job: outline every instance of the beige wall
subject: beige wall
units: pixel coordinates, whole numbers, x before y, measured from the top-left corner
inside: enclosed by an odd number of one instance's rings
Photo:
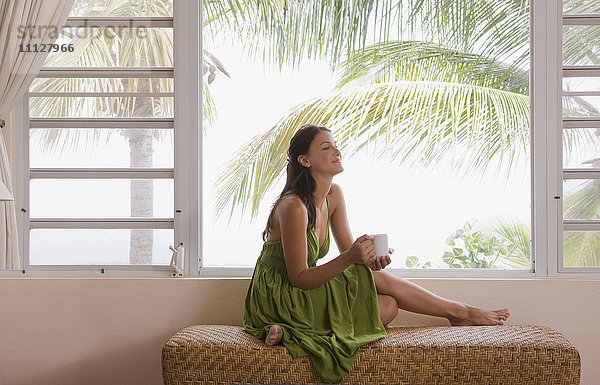
[[[162,384],[160,358],[162,345],[173,333],[190,324],[240,324],[248,279],[203,279],[99,278],[95,279],[69,278],[1,278],[0,284],[0,383],[5,385],[28,384],[87,384],[142,384],[147,385]],[[560,331],[578,348],[582,358],[582,385],[597,384],[600,377],[600,334],[598,330],[600,319],[600,280],[544,279],[527,280],[473,279],[410,279],[439,294],[490,308],[509,307],[512,314],[509,324],[532,324],[548,326]],[[446,320],[400,312],[393,325],[446,325]]]

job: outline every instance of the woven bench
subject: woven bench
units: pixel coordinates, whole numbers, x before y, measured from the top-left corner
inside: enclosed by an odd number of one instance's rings
[[[386,338],[362,347],[349,375],[344,378],[344,384],[432,384],[523,385],[580,384],[580,359],[578,351],[563,335],[547,327],[531,326],[478,326],[471,327],[388,327]],[[201,384],[313,384],[323,383],[307,357],[294,360],[283,346],[269,347],[244,331],[241,327],[217,325],[198,325],[188,327],[175,334],[164,346],[162,352],[163,377],[166,385]]]

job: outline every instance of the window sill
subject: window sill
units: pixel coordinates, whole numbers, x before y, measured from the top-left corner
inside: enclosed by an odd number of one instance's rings
[[[205,267],[196,275],[187,275],[183,277],[173,277],[171,268],[167,266],[112,266],[106,267],[96,266],[36,266],[25,271],[21,270],[0,271],[0,278],[17,279],[29,278],[34,279],[130,279],[134,280],[153,279],[187,280],[200,279],[251,279],[254,268],[242,267]],[[467,269],[395,269],[384,270],[402,278],[415,279],[470,280],[538,280],[547,279],[600,280],[600,273],[596,271],[578,272],[569,272],[552,275],[544,275],[525,270]]]

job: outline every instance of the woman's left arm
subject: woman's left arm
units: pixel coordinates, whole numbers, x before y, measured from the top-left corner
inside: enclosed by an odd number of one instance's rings
[[[341,253],[349,249],[353,243],[353,238],[348,221],[345,201],[341,187],[333,182],[331,188],[331,193],[329,196],[330,208],[332,211],[330,220],[331,222],[332,232],[340,253]],[[391,262],[389,255],[378,258],[369,266],[373,270],[380,270]]]

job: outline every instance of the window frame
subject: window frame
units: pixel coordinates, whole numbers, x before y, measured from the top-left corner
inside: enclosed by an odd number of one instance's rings
[[[600,220],[582,220],[564,219],[563,209],[564,195],[563,189],[565,180],[582,179],[600,179],[600,170],[569,168],[564,168],[563,159],[562,137],[564,129],[579,128],[600,128],[600,117],[582,118],[564,118],[562,112],[562,100],[563,92],[562,87],[563,79],[589,75],[600,78],[600,66],[567,66],[563,65],[562,49],[563,45],[562,38],[565,25],[597,25],[600,29],[600,14],[587,15],[563,14],[561,5],[560,10],[560,24],[558,36],[560,42],[559,69],[560,85],[559,94],[556,102],[558,114],[557,119],[559,123],[557,138],[559,145],[557,166],[560,177],[558,181],[560,190],[557,209],[559,228],[557,264],[557,275],[564,276],[577,276],[594,273],[600,276],[600,267],[565,267],[563,255],[564,249],[563,244],[565,231],[577,230],[582,231],[600,231]]]
[[[16,200],[21,266],[20,271],[2,272],[10,275],[16,273],[31,275],[136,276],[170,276],[173,270],[167,265],[29,265],[30,229],[40,227],[47,228],[51,227],[86,228],[103,221],[103,228],[172,228],[174,232],[174,245],[183,245],[186,251],[185,275],[193,275],[200,265],[199,261],[188,256],[199,255],[200,239],[192,234],[201,234],[199,220],[199,206],[191,197],[199,197],[201,176],[200,157],[201,137],[199,128],[202,120],[202,110],[197,107],[201,101],[200,72],[195,70],[200,68],[199,24],[201,8],[196,0],[178,0],[173,3],[173,17],[116,18],[106,17],[70,17],[64,25],[69,27],[88,26],[120,26],[172,27],[174,43],[174,66],[153,68],[115,68],[94,70],[94,74],[111,77],[125,76],[172,77],[174,82],[174,118],[147,118],[103,119],[99,118],[61,119],[48,123],[51,119],[29,117],[29,93],[16,104],[17,126],[16,148],[24,150],[18,153],[15,171],[17,176]],[[125,120],[130,128],[166,128],[174,130],[174,168],[141,170],[133,169],[29,169],[29,128],[57,124],[67,127],[101,121],[106,128]],[[82,178],[89,177],[91,173],[99,177],[134,178],[147,177],[170,178],[174,180],[174,206],[173,218],[123,219],[94,220],[68,219],[31,219],[29,215],[29,186],[31,177],[51,178],[56,177]],[[41,77],[78,77],[90,71],[87,67],[81,69],[46,67],[41,70]],[[192,154],[197,154],[197,162],[189,162]]]
[[[530,36],[531,166],[531,214],[532,266],[530,270],[460,269],[386,269],[402,277],[505,278],[586,277],[600,277],[600,269],[562,269],[562,200],[554,197],[562,197],[562,32],[563,28],[562,1],[530,0]],[[175,242],[184,244],[186,262],[185,275],[191,277],[251,277],[253,268],[215,267],[202,267],[202,240],[203,234],[201,208],[202,202],[202,107],[202,77],[201,60],[202,56],[201,7],[196,0],[176,0],[174,4],[173,26],[174,30],[174,60],[175,102],[174,115],[175,143],[175,209],[182,211],[174,215]],[[17,211],[28,201],[29,170],[25,165],[29,158],[25,135],[16,135],[17,148],[26,150],[17,158]],[[105,276],[165,276],[165,269],[133,265],[105,268]],[[100,275],[97,266],[78,265],[74,267],[58,269],[53,266],[42,271],[27,269],[26,273],[34,275]],[[26,251],[29,240],[27,213],[20,212],[18,218],[20,228],[22,251]],[[25,97],[17,107],[17,116],[23,119],[16,124],[17,134],[26,132],[28,112],[24,106]]]

